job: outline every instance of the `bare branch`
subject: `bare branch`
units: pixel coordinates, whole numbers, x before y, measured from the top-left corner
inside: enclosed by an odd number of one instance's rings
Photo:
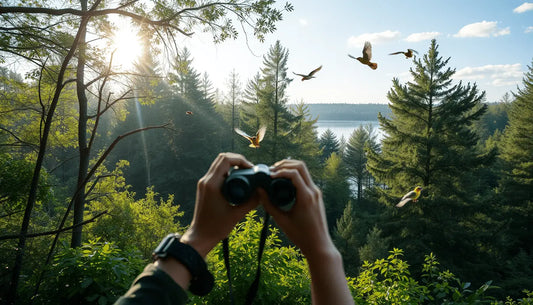
[[[31,238],[43,236],[50,235],[58,234],[89,223],[93,222],[98,218],[105,214],[107,214],[107,210],[102,212],[101,212],[96,215],[90,219],[84,221],[75,225],[56,230],[52,231],[43,232],[30,234],[26,234],[25,237],[27,238]],[[17,239],[21,238],[23,236],[19,235],[7,235],[3,236],[0,236],[0,241],[4,240]]]

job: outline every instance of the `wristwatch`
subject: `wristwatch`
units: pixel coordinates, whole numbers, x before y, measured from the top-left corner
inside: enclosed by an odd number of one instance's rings
[[[202,296],[208,294],[212,289],[214,285],[214,278],[207,268],[207,264],[198,252],[192,246],[180,242],[181,235],[175,233],[171,233],[164,238],[154,251],[152,255],[154,259],[172,257],[184,265],[189,271],[192,277],[189,289],[190,292],[196,295]]]

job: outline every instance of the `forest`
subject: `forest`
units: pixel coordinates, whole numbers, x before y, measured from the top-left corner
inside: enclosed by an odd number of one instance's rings
[[[271,1],[239,1],[196,6],[194,1],[176,1],[175,6],[148,11],[134,2],[111,8],[98,1],[80,10],[56,9],[47,2],[37,6],[0,6],[0,69],[0,294],[0,300],[8,304],[111,304],[126,291],[137,274],[151,261],[151,252],[168,232],[184,232],[192,217],[197,182],[220,151],[238,152],[254,163],[270,164],[287,157],[305,161],[324,198],[329,229],[342,256],[350,289],[357,304],[533,304],[533,94],[533,62],[516,92],[509,92],[497,103],[486,103],[484,91],[475,84],[451,80],[456,70],[448,65],[450,57],[439,53],[438,41],[432,40],[425,53],[412,61],[413,82],[402,83],[393,77],[387,103],[377,116],[385,138],[377,142],[375,131],[365,125],[355,129],[349,139],[339,139],[330,131],[317,135],[316,117],[305,103],[291,104],[286,92],[292,81],[287,66],[289,51],[278,40],[262,58],[262,67],[253,78],[243,82],[236,73],[229,74],[227,88],[214,88],[206,71],[197,71],[190,50],[169,43],[175,35],[189,35],[195,27],[211,33],[215,42],[235,38],[239,31],[227,18],[238,18],[260,42],[291,7],[275,8]],[[256,304],[310,304],[310,280],[305,259],[275,225],[271,227],[262,261],[262,275]],[[106,14],[120,13],[145,27],[146,52],[131,72],[117,70],[92,35],[106,37],[112,29]],[[253,278],[263,210],[259,209],[248,214],[229,236],[233,288],[236,300],[242,300]],[[203,298],[191,296],[191,304],[231,304],[221,245],[206,257],[216,282],[214,290]],[[267,132],[258,150],[248,147],[249,142],[232,131],[237,127],[251,134],[266,125]],[[418,200],[396,208],[400,198],[417,186],[424,188]],[[158,57],[166,47],[173,51],[170,71],[163,74]],[[9,69],[14,61],[25,61],[33,68],[23,75]]]

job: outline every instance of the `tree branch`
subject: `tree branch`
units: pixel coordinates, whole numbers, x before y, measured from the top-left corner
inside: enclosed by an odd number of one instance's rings
[[[102,212],[101,212],[96,215],[90,219],[84,221],[75,225],[56,230],[30,234],[25,235],[26,238],[31,238],[43,236],[50,235],[58,234],[89,223],[93,222],[98,218],[105,214],[107,214],[107,210]],[[23,236],[19,235],[7,235],[3,236],[0,236],[0,241],[4,240],[17,239],[21,238]]]

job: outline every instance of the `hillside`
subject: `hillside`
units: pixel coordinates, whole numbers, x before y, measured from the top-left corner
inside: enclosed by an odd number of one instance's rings
[[[376,121],[379,111],[383,115],[389,117],[391,112],[387,104],[307,104],[311,113],[313,118],[318,116],[319,120],[347,120],[370,121]]]

